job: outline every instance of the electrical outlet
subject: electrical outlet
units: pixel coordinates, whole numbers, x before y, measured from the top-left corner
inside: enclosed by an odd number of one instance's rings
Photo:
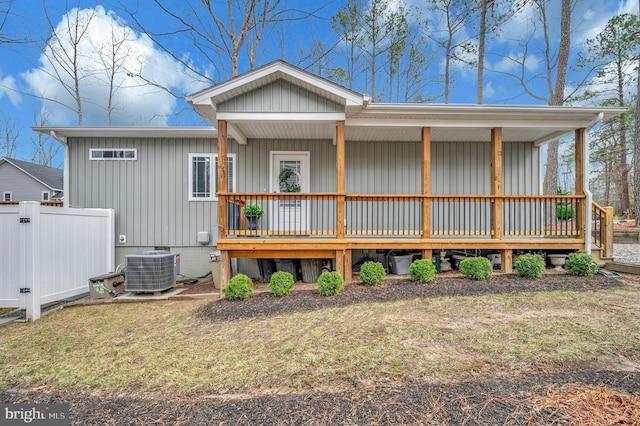
[[[126,244],[126,235],[120,235],[119,238],[119,243],[122,244]]]

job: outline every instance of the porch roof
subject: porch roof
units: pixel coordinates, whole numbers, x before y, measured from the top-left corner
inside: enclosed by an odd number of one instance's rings
[[[489,141],[491,128],[503,127],[503,140],[507,142],[534,142],[539,145],[572,133],[579,128],[587,128],[600,119],[609,119],[625,111],[621,108],[585,107],[564,107],[509,105],[404,104],[374,103],[366,96],[355,92],[282,61],[276,61],[189,96],[187,100],[199,114],[206,118],[215,126],[218,120],[226,120],[228,127],[229,135],[243,145],[250,139],[334,139],[336,121],[345,121],[345,141],[420,141],[422,127],[430,127],[432,141]],[[234,112],[217,110],[220,104],[271,84],[278,80],[284,80],[294,85],[344,106],[344,112],[298,112],[240,111]]]

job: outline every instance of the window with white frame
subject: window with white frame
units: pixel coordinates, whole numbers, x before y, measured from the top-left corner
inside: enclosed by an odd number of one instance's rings
[[[213,201],[217,200],[215,194],[218,190],[217,173],[211,173],[212,163],[214,170],[218,171],[217,154],[208,153],[202,154],[189,154],[189,201]],[[228,154],[228,165],[227,169],[228,173],[228,192],[234,192],[236,184],[235,163],[235,154]]]
[[[49,201],[50,199],[50,192],[48,191],[42,191],[41,201]]]
[[[137,149],[122,149],[118,148],[110,149],[106,149],[90,149],[90,160],[137,160]]]
[[[12,192],[3,192],[3,201],[12,201]]]

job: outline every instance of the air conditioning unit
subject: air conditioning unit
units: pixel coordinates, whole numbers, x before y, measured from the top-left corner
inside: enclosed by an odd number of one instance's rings
[[[125,256],[126,269],[125,276],[125,291],[130,292],[162,292],[175,286],[176,282],[176,275],[179,274],[180,258],[179,254],[155,250],[157,251],[145,251]]]

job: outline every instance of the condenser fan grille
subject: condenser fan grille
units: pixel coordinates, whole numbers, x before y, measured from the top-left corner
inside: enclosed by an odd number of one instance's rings
[[[148,251],[125,256],[126,258],[125,290],[132,292],[160,292],[174,287],[176,283],[176,273],[178,272],[179,258],[178,254],[161,251]]]

